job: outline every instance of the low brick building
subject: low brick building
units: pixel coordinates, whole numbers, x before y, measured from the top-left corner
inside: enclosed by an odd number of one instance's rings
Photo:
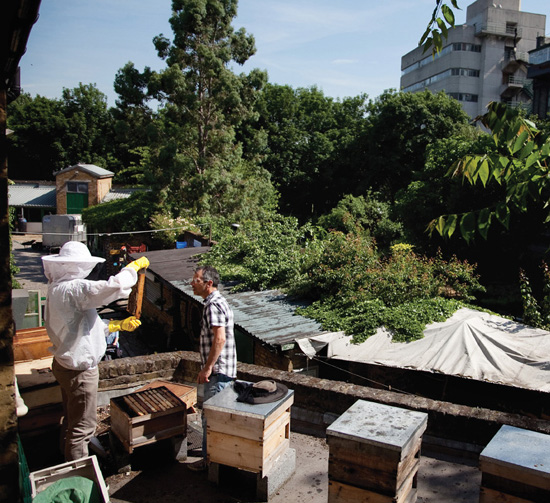
[[[113,172],[107,170],[91,164],[77,164],[63,169],[55,173],[56,177],[56,205],[58,214],[74,214],[81,213],[82,209],[91,206],[98,205],[110,191],[112,184]]]

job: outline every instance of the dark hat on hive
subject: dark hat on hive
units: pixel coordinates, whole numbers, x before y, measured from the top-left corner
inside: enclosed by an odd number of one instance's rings
[[[253,404],[259,404],[275,402],[285,397],[288,392],[288,388],[284,384],[278,383],[273,380],[264,380],[256,383],[248,383],[240,381],[236,381],[234,385],[234,390],[238,393],[237,401]]]

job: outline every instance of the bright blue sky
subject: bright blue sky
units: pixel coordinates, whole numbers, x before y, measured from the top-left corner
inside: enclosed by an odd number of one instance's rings
[[[233,24],[236,29],[243,27],[256,38],[257,53],[242,67],[236,67],[237,72],[258,68],[268,71],[269,82],[290,85],[295,88],[316,85],[328,96],[339,98],[366,93],[371,98],[377,97],[386,89],[399,87],[401,56],[416,47],[431,15],[436,0],[239,0],[239,13]],[[171,11],[171,0],[42,0],[39,19],[32,30],[25,55],[21,58],[21,83],[24,91],[34,96],[38,94],[51,98],[59,98],[63,88],[73,89],[81,82],[85,84],[93,83],[108,96],[109,105],[114,107],[116,96],[112,87],[116,72],[130,60],[141,71],[146,65],[158,71],[166,65],[156,54],[152,42],[153,37],[162,33],[170,39],[172,34],[168,21]],[[547,14],[547,33],[550,33],[550,2],[546,0],[521,0],[522,11]],[[465,21],[467,5],[472,1],[457,0],[463,10],[457,13],[457,24]]]

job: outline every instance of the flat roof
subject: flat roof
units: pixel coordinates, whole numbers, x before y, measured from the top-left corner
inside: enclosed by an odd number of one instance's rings
[[[10,206],[15,207],[56,208],[56,189],[55,185],[46,185],[38,183],[17,183],[12,185],[8,185],[8,202]]]

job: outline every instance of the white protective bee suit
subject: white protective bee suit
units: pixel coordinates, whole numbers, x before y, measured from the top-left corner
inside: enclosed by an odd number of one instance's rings
[[[106,337],[110,326],[100,318],[96,309],[119,299],[128,297],[132,287],[137,281],[137,267],[126,267],[106,281],[94,281],[85,279],[96,265],[106,259],[92,256],[84,243],[70,241],[63,245],[58,255],[42,256],[44,272],[49,281],[45,309],[45,326],[52,345],[50,349],[54,356],[52,370],[62,390],[64,413],[64,427],[61,435],[66,462],[88,456],[88,444],[94,433],[97,421],[97,391],[99,374],[97,366],[106,351]],[[138,319],[129,331],[140,325]]]

